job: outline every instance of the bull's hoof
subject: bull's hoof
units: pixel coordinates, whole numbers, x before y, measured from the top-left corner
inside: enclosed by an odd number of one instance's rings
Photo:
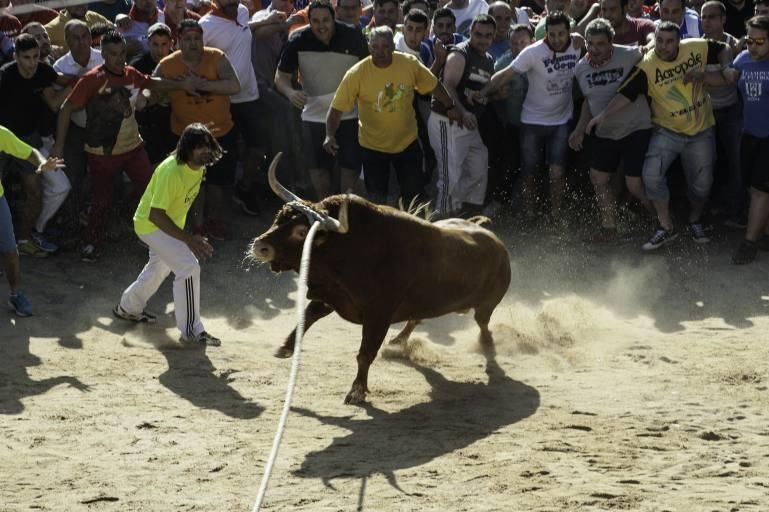
[[[353,388],[347,395],[344,401],[345,404],[355,405],[365,403],[365,391],[359,389]]]
[[[277,358],[283,358],[283,359],[292,357],[293,353],[293,349],[283,346],[276,351],[275,356]]]

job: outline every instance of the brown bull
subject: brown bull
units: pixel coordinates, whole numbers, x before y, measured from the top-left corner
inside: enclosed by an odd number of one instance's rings
[[[357,358],[358,372],[344,403],[359,403],[365,400],[369,367],[375,358],[392,323],[407,321],[407,325],[393,342],[405,342],[420,320],[473,309],[480,329],[480,343],[487,349],[492,349],[493,341],[488,326],[492,312],[502,299],[509,286],[510,272],[508,254],[502,242],[490,231],[473,222],[461,219],[449,219],[432,223],[388,206],[379,206],[355,195],[336,195],[314,204],[301,202],[322,217],[327,228],[316,235],[309,272],[306,315],[306,330],[318,320],[335,311],[345,320],[362,325],[362,340]],[[250,249],[253,257],[262,262],[269,262],[273,271],[299,271],[303,243],[309,230],[308,217],[294,206],[299,199],[280,185],[275,177],[279,154],[270,166],[269,174],[271,187],[282,199],[294,202],[283,207],[268,230],[253,241]],[[277,353],[277,357],[288,357],[293,353],[295,334],[294,330]]]

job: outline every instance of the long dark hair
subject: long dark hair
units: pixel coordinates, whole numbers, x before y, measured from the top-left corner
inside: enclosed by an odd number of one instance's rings
[[[205,125],[200,123],[194,123],[187,126],[180,137],[175,152],[176,160],[181,163],[188,163],[191,159],[193,150],[200,147],[207,147],[211,152],[211,158],[207,165],[209,166],[214,164],[222,158],[224,151],[220,144]]]

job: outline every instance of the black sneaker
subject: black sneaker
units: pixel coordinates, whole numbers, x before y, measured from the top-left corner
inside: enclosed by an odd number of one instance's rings
[[[146,311],[142,311],[139,315],[132,314],[126,311],[118,303],[113,309],[113,315],[116,317],[121,319],[138,323],[155,323],[157,319],[155,315]]]
[[[239,205],[244,214],[255,216],[260,216],[260,208],[258,207],[254,186],[248,189],[244,189],[240,187],[235,187],[233,198],[234,202]]]
[[[704,226],[700,221],[695,222],[689,223],[689,229],[692,236],[693,241],[697,243],[702,244],[708,243],[712,240],[706,235]]]
[[[81,247],[80,252],[80,259],[82,262],[93,263],[97,261],[99,256],[94,245],[92,244],[86,244]]]
[[[679,234],[674,228],[669,230],[659,226],[651,237],[641,248],[645,251],[650,251],[655,250],[664,245],[678,238]]]
[[[758,248],[756,243],[748,240],[743,240],[733,254],[732,259],[733,264],[738,265],[742,265],[750,263],[755,260],[757,256]]]

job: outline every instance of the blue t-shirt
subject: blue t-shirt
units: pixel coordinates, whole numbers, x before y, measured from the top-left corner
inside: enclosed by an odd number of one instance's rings
[[[743,132],[758,138],[769,138],[769,60],[755,61],[751,58],[748,51],[742,51],[733,62],[733,67],[741,72],[738,84],[738,89],[743,101]]]

